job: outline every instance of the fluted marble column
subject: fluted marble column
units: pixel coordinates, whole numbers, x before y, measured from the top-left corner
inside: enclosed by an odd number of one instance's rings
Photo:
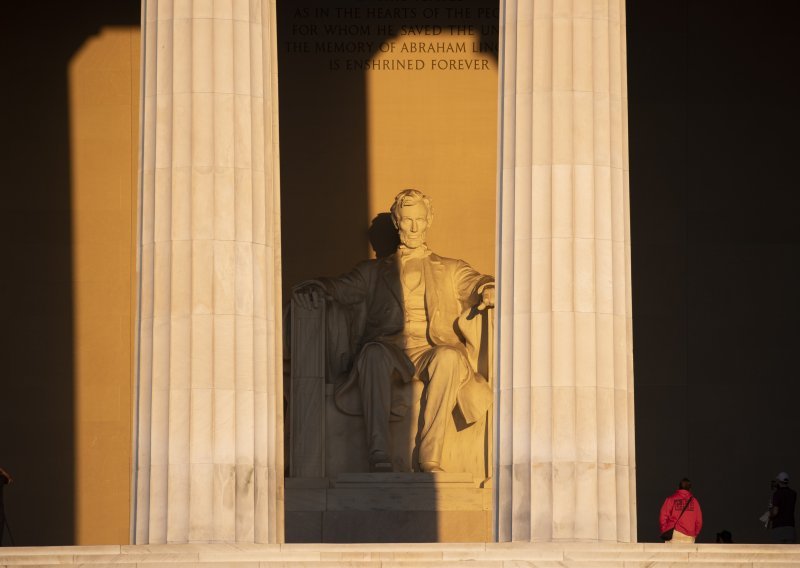
[[[143,93],[140,216],[140,283],[137,385],[134,539],[136,543],[232,542],[278,542],[282,540],[282,425],[280,319],[280,264],[277,117],[277,78],[274,0],[145,0],[143,7]]]
[[[499,541],[543,541],[571,540],[635,542],[636,538],[634,433],[628,181],[625,22],[624,0],[509,0],[501,2],[502,86],[500,229],[500,320],[499,359],[497,528]]]

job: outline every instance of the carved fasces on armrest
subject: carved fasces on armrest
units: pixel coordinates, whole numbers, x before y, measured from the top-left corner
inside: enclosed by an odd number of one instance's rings
[[[464,339],[469,363],[476,375],[475,380],[464,383],[458,393],[458,403],[464,419],[469,424],[478,420],[492,404],[493,395],[491,386],[493,382],[493,310],[485,309],[480,311],[475,308],[470,308],[463,311],[457,322],[459,330]]]
[[[493,364],[493,332],[494,316],[492,308],[480,310],[476,307],[470,307],[463,310],[457,321],[458,328],[465,341],[469,361],[472,369],[491,384],[493,378],[492,374]]]
[[[291,305],[291,386],[290,413],[290,477],[321,477],[325,475],[325,309],[324,303],[315,307],[296,301],[293,297]]]
[[[349,372],[355,358],[360,340],[363,334],[365,317],[365,310],[362,304],[344,305],[330,299],[326,305],[326,338],[327,382],[339,382]]]
[[[292,342],[291,351],[293,360],[299,361],[324,357],[324,373],[326,382],[333,383],[338,381],[350,370],[364,329],[365,311],[363,304],[343,305],[328,296],[321,296],[322,301],[315,303],[307,296],[300,300],[296,292],[309,284],[313,287],[320,285],[319,281],[307,281],[295,287],[292,302],[292,321],[302,320],[292,328],[299,327],[302,331],[292,333]],[[315,340],[321,334],[321,343]]]
[[[309,307],[293,298],[291,302],[291,345],[292,377],[324,377],[324,351],[326,342],[325,333],[325,304]]]
[[[291,343],[290,476],[295,477],[323,477],[325,473],[325,403],[326,383],[336,381],[348,371],[352,361],[356,340],[363,329],[363,324],[359,328],[358,311],[354,306],[342,306],[329,297],[320,302],[298,301],[294,294],[291,303]]]

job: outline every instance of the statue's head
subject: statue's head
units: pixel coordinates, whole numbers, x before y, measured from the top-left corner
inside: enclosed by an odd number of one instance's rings
[[[392,220],[399,233],[401,243],[409,248],[416,248],[424,244],[426,239],[426,232],[432,223],[433,215],[430,199],[421,192],[415,189],[407,189],[400,192],[396,197],[391,209]]]

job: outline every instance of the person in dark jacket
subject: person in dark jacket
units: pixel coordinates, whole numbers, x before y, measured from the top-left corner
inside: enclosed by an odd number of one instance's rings
[[[679,483],[678,490],[667,498],[662,506],[660,513],[660,529],[662,534],[670,529],[674,529],[672,539],[665,542],[682,543],[693,543],[702,529],[702,513],[699,503],[691,492],[692,484],[689,479],[684,478]]]
[[[13,479],[10,474],[6,472],[3,468],[0,468],[0,546],[2,546],[3,539],[5,528],[5,514],[3,496],[4,486],[13,482]]]
[[[781,544],[791,544],[796,542],[795,523],[795,506],[797,498],[797,493],[788,487],[789,481],[789,475],[785,472],[781,472],[776,477],[777,487],[772,497],[772,505],[770,511],[771,542]]]

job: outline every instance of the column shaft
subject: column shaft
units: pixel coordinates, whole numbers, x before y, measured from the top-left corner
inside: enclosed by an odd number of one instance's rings
[[[627,110],[624,0],[597,2],[590,0],[510,0],[501,3],[502,63],[500,233],[500,308],[498,434],[498,540],[505,541],[589,540],[630,542],[636,540],[634,432],[627,137]]]
[[[138,334],[134,543],[234,542],[278,542],[282,540],[282,410],[280,310],[280,211],[278,182],[277,91],[274,0],[193,1],[145,0],[143,7],[143,91],[140,217],[140,277]]]

